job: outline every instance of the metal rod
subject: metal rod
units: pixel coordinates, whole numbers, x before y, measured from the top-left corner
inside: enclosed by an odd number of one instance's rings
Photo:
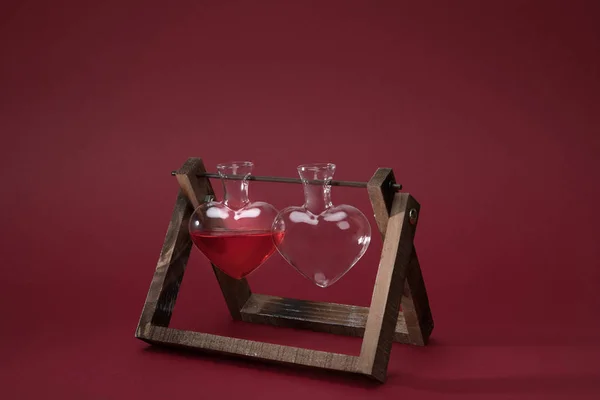
[[[271,176],[257,176],[251,175],[246,177],[241,175],[239,176],[230,176],[224,177],[224,179],[237,180],[241,180],[245,178],[250,181],[274,182],[279,183],[303,184],[302,180],[298,178],[277,177]],[[332,186],[363,188],[367,188],[367,182],[347,181],[332,180],[328,183]],[[197,174],[198,177],[212,178],[223,179],[218,173],[207,173]],[[397,191],[402,190],[402,184],[394,184],[390,187]],[[307,182],[313,184],[323,184],[324,180],[312,180]],[[175,176],[178,171],[172,171],[171,175]]]

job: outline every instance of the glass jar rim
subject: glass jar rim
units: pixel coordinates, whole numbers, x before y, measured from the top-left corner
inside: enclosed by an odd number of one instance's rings
[[[301,164],[296,168],[300,171],[318,171],[327,170],[331,171],[335,170],[336,166],[335,164],[331,163],[308,163],[306,164]]]
[[[219,169],[235,168],[246,167],[253,167],[254,163],[250,161],[229,161],[231,162],[226,162],[217,164],[216,168]]]

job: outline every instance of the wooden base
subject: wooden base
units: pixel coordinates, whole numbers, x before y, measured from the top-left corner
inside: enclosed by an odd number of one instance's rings
[[[434,326],[423,278],[413,242],[420,206],[413,197],[406,193],[397,193],[392,187],[395,181],[392,169],[378,169],[367,185],[378,228],[384,239],[383,247],[370,308],[339,304],[290,299],[252,293],[246,279],[236,280],[213,268],[231,315],[234,320],[293,328],[298,328],[363,338],[360,355],[352,356],[175,329],[168,327],[192,245],[189,236],[187,225],[193,210],[209,196],[215,196],[209,178],[197,178],[197,174],[206,172],[200,158],[190,158],[175,174],[181,187],[160,256],[135,334],[136,338],[152,344],[179,347],[274,362],[299,365],[365,375],[383,383],[386,379],[387,367],[393,341],[420,346],[426,345]]]

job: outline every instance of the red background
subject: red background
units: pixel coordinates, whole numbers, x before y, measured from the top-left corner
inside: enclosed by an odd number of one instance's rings
[[[0,386],[6,399],[235,398],[310,398],[511,399],[600,398],[599,249],[600,107],[600,11],[597,1],[447,1],[429,2],[307,1],[65,2],[4,1],[0,9],[0,128],[2,275],[0,338]],[[429,347],[394,346],[386,385],[376,386],[324,374],[247,362],[151,350],[133,337],[175,200],[177,183],[169,174],[191,156],[201,156],[211,171],[219,161],[253,159],[256,174],[294,176],[299,163],[326,161],[338,164],[337,179],[368,180],[377,167],[393,167],[398,180],[422,205],[417,244],[436,325]],[[173,319],[174,326],[313,348],[357,353],[361,340],[322,334],[232,323],[206,260],[194,249]],[[341,282],[326,290],[313,287],[275,255],[249,280],[255,291],[288,296],[369,305],[381,243],[377,236],[363,259]],[[250,196],[281,207],[303,202],[300,186],[252,183]],[[333,202],[355,204],[371,215],[365,190],[333,188]]]

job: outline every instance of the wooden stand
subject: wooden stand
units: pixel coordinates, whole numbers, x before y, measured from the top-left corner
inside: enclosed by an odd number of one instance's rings
[[[208,177],[197,177],[207,172],[200,158],[190,158],[175,174],[181,186],[160,256],[136,331],[135,337],[151,344],[180,347],[275,362],[299,365],[365,375],[384,383],[393,341],[420,346],[425,346],[434,326],[425,286],[413,241],[420,206],[410,194],[397,192],[393,188],[395,181],[392,169],[378,169],[368,183],[367,188],[379,230],[384,239],[382,251],[370,308],[340,304],[290,299],[252,293],[246,279],[234,280],[212,265],[233,320],[312,330],[350,336],[363,337],[360,356],[353,356],[175,329],[168,327],[191,249],[187,224],[193,210],[209,196],[215,196]]]

